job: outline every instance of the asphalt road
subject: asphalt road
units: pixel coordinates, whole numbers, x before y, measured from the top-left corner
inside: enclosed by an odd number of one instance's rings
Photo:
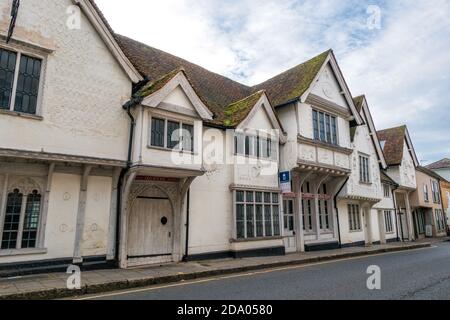
[[[89,297],[90,299],[107,300],[239,300],[249,300],[258,299],[265,300],[318,299],[322,300],[345,299],[450,299],[450,243],[439,243],[436,247],[412,251],[359,258],[304,266],[266,270],[258,272],[205,279],[195,281],[107,294],[101,296]],[[381,290],[371,290],[367,289],[368,267],[375,265],[381,268]]]

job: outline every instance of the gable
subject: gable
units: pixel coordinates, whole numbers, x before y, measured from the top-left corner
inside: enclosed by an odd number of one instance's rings
[[[263,104],[261,102],[260,104],[256,106],[254,111],[250,114],[249,118],[245,123],[245,128],[254,129],[267,129],[265,130],[275,129],[271,121]]]
[[[161,104],[164,109],[165,105],[168,108],[174,108],[178,109],[178,112],[186,114],[194,115],[199,116],[197,111],[190,100],[186,94],[183,90],[181,86],[178,86],[164,98]]]
[[[336,77],[329,63],[322,69],[322,70],[319,74],[316,82],[312,86],[311,93],[336,104],[342,107],[349,109],[349,105],[343,96],[343,90]]]

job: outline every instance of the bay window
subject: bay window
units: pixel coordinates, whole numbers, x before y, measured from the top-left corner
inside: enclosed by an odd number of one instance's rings
[[[338,137],[337,132],[337,118],[331,115],[317,110],[313,110],[313,131],[314,139],[320,141],[336,145],[338,144],[337,137]]]
[[[249,191],[237,190],[235,194],[236,231],[236,237],[238,240],[247,239],[253,239],[278,236],[281,236],[280,223],[280,213],[279,194],[267,192]]]
[[[150,127],[151,125],[150,134],[150,147],[162,148],[172,150],[179,150],[191,152],[194,152],[194,125],[184,123],[180,121],[169,120],[152,116]]]

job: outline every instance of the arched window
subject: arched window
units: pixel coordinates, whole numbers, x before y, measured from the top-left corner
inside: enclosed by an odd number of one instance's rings
[[[42,198],[38,190],[28,189],[28,191],[22,191],[18,188],[17,188],[7,195],[7,201],[2,238],[1,249],[20,249],[35,248],[37,245],[37,241],[39,221],[41,210],[41,200]]]
[[[41,203],[41,195],[35,190],[27,196],[27,200],[25,214],[25,218],[23,227],[22,240],[22,248],[33,248],[36,246],[37,234],[40,213]]]
[[[8,194],[7,201],[3,232],[1,249],[16,249],[17,245],[18,236],[20,225],[20,220],[22,209],[22,202],[23,194],[18,190],[20,189],[15,189],[13,192]]]

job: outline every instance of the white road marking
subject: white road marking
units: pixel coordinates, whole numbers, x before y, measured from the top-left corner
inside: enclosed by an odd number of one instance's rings
[[[184,281],[184,280],[177,283],[158,286],[147,287],[140,289],[132,289],[110,293],[73,299],[78,301],[87,300],[92,300],[100,298],[104,298],[124,295],[143,292],[148,292],[163,289],[184,286],[230,279],[235,278],[246,277],[283,271],[307,268],[310,267],[354,260],[359,260],[379,256],[390,255],[402,253],[419,251],[437,248],[437,246],[430,246],[432,247],[421,248],[403,251],[389,252],[358,257],[354,257],[314,263],[294,266],[283,267],[275,268],[247,273],[241,273],[233,275],[213,277],[201,280]]]

